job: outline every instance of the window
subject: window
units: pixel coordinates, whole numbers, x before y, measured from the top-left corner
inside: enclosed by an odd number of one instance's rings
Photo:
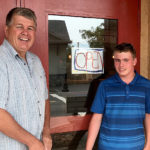
[[[115,72],[113,64],[112,55],[112,51],[113,47],[117,44],[117,20],[111,19],[103,19],[89,18],[75,17],[63,16],[49,15],[48,33],[49,39],[49,79],[50,83],[49,83],[51,106],[51,116],[57,116],[80,115],[84,115],[89,112],[89,109],[91,105],[98,85],[100,81],[110,76]],[[103,51],[102,65],[104,65],[103,71],[99,72],[89,72],[73,73],[73,53],[74,53],[73,49],[80,49],[87,50],[88,55],[91,48],[98,49],[102,49]],[[80,62],[87,65],[87,61],[85,64],[84,54],[80,58]],[[92,57],[87,55],[86,55],[88,57]]]

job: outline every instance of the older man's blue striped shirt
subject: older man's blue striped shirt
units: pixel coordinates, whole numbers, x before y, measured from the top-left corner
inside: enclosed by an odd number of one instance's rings
[[[137,73],[136,74],[134,80],[129,84],[124,83],[117,74],[102,82],[101,83],[98,88],[91,110],[92,112],[97,113],[103,114],[103,117],[100,129],[99,138],[99,149],[97,150],[143,150],[145,140],[143,122],[145,118],[145,113],[150,113],[150,81],[141,76]]]

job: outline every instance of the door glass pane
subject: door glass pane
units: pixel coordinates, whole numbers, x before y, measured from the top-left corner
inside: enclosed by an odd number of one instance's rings
[[[48,26],[49,48],[49,83],[51,106],[51,116],[56,116],[79,115],[84,115],[89,112],[89,109],[93,100],[97,87],[100,81],[110,76],[115,72],[113,64],[112,55],[112,49],[117,43],[117,20],[111,19],[84,18],[80,17],[59,16],[53,15],[49,15],[48,19]]]

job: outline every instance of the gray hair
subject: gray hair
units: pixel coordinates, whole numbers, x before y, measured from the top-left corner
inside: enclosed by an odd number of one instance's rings
[[[37,26],[37,19],[35,14],[34,11],[28,8],[18,7],[16,7],[12,9],[8,12],[6,19],[6,25],[9,26],[11,24],[12,18],[15,14],[16,15],[22,16],[26,18],[34,21],[36,28]]]

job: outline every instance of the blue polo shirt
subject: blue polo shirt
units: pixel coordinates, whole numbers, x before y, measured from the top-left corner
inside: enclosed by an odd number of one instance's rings
[[[94,101],[91,108],[91,111],[95,113],[103,114],[103,117],[100,129],[98,146],[98,150],[143,150],[145,140],[143,122],[145,118],[145,113],[150,113],[150,81],[136,73],[134,78],[132,82],[129,84],[127,84],[121,80],[117,73],[113,76],[101,82],[101,83],[98,88]]]

